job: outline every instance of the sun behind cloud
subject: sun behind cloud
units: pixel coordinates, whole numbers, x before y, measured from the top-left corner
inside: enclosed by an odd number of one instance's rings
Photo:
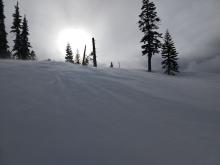
[[[91,34],[90,34],[86,31],[82,29],[78,29],[70,28],[69,29],[65,29],[60,31],[58,35],[57,41],[57,45],[60,52],[60,53],[65,54],[65,50],[68,43],[71,45],[73,53],[75,53],[77,50],[77,48],[82,55],[85,45],[87,45],[87,51],[91,51],[92,38]]]

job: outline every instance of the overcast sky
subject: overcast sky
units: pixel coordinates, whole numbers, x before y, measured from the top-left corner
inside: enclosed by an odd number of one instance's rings
[[[58,33],[64,29],[71,28],[80,28],[84,29],[96,38],[98,56],[98,60],[103,63],[107,63],[120,61],[124,67],[132,66],[135,68],[143,68],[146,64],[146,57],[141,56],[140,42],[141,34],[138,28],[138,22],[142,0],[54,0],[19,0],[20,5],[21,15],[26,14],[29,21],[30,31],[30,39],[32,45],[40,59],[52,58],[57,60],[64,59],[65,54],[61,54],[56,43]],[[190,71],[199,70],[220,72],[220,0],[155,0],[159,17],[161,18],[160,32],[164,33],[168,27],[176,45],[180,59],[182,68],[186,68]],[[14,11],[14,6],[17,0],[4,0],[5,5],[6,25],[9,31],[12,21],[12,15]],[[153,69],[160,70],[161,66],[158,65],[161,60],[159,54],[153,58]],[[8,39],[13,41],[13,36],[9,35]],[[191,58],[194,62],[189,62]]]

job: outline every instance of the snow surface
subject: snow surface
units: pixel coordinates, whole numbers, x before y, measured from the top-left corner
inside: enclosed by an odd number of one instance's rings
[[[130,70],[103,68],[99,69],[55,62],[33,62],[11,61],[0,61],[0,165],[220,165],[220,75],[204,73],[183,73],[176,77],[168,76],[158,73],[149,73],[139,70]]]

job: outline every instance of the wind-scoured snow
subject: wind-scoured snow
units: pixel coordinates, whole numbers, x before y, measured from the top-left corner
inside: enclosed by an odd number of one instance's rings
[[[70,64],[54,62],[36,62],[6,61],[2,60],[0,64],[0,165],[220,165],[220,75],[207,73],[182,73],[176,77],[168,76],[158,73],[149,73],[143,70],[124,70],[117,69],[84,67]]]

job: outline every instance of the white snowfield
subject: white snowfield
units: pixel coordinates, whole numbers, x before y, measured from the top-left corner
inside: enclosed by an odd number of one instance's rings
[[[182,73],[176,77],[168,76],[158,73],[149,73],[145,71],[102,68],[83,67],[65,63],[51,62],[36,62],[6,61],[2,60],[0,64],[0,165],[220,165],[220,75],[207,73]]]

